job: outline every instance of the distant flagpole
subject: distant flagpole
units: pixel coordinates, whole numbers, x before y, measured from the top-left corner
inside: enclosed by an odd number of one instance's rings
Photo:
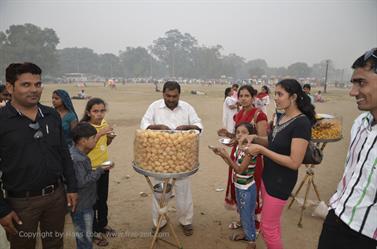
[[[326,69],[325,73],[324,88],[324,93],[328,92],[327,91],[327,84],[328,72],[329,60],[326,60]]]

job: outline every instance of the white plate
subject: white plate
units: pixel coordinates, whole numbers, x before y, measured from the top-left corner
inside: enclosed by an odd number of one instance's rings
[[[105,167],[110,166],[114,163],[113,162],[109,160],[104,162],[99,166]]]
[[[232,140],[233,139],[229,138],[223,137],[225,138],[221,138],[220,137],[219,142],[225,145],[229,145],[232,141]]]
[[[327,114],[317,114],[317,119],[332,119],[335,117],[333,115]]]

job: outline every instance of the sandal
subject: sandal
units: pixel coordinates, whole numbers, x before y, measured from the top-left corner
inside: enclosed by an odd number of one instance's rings
[[[228,228],[232,230],[237,229],[241,227],[241,224],[239,222],[235,221],[231,222],[228,226]]]
[[[185,236],[191,236],[193,233],[193,229],[192,224],[184,225],[181,224],[182,229]]]
[[[93,238],[93,241],[97,246],[104,247],[108,246],[109,243],[105,237],[105,236],[100,233],[96,233]]]
[[[105,226],[103,229],[105,234],[106,234],[107,237],[116,237],[117,235],[117,234],[116,230],[115,230],[109,226]]]
[[[234,233],[228,238],[232,241],[238,241],[245,240],[245,235],[242,231],[242,233]]]
[[[247,246],[246,249],[256,249],[256,242],[254,241],[249,241]]]

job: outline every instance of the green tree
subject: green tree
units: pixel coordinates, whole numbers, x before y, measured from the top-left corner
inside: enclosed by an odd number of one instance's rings
[[[191,77],[195,78],[212,79],[221,77],[222,65],[222,60],[220,50],[223,48],[219,45],[212,47],[198,47],[194,48],[193,53],[193,66],[192,70]]]
[[[266,73],[265,70],[259,67],[253,67],[249,69],[248,72],[250,77],[253,78],[257,77],[258,78],[265,74]]]
[[[129,78],[142,77],[147,77],[155,75],[158,75],[157,71],[161,69],[160,68],[157,62],[148,51],[146,48],[140,47],[127,47],[125,51],[120,52],[120,62],[123,73],[124,76]]]
[[[312,70],[306,63],[300,62],[296,62],[298,63],[291,64],[287,69],[287,74],[293,77],[310,77],[311,75]]]
[[[223,67],[222,72],[223,75],[230,76],[234,78],[243,78],[244,75],[241,74],[243,66],[244,68],[245,63],[245,59],[233,53],[223,57],[222,60]]]
[[[187,33],[183,34],[177,29],[173,29],[166,32],[164,37],[161,37],[154,41],[151,47],[151,52],[162,62],[167,65],[169,71],[169,75],[173,77],[178,76],[187,77],[189,76],[193,66],[193,53],[194,49],[197,44],[197,41],[194,37]]]
[[[94,74],[99,75],[100,66],[99,61],[99,57],[92,49],[86,48],[79,48],[76,47],[72,48],[65,48],[59,51],[59,57],[60,73],[81,73]]]
[[[27,23],[23,25],[12,25],[4,32],[0,32],[0,54],[1,60],[0,64],[2,72],[8,64],[15,62],[22,62],[26,61],[34,63],[41,67],[45,74],[55,74],[57,69],[57,52],[56,47],[59,43],[59,39],[56,33],[53,29],[47,28],[43,29],[35,25]]]
[[[113,54],[109,53],[105,53],[98,56],[98,70],[97,74],[106,78],[117,77],[121,77],[124,75],[123,74],[120,63],[120,58],[117,56]]]

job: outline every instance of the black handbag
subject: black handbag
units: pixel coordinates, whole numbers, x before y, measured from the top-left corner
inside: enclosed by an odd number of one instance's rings
[[[321,150],[311,141],[310,140],[303,160],[303,164],[312,164],[317,165],[315,164],[320,164],[323,158],[323,154]]]

